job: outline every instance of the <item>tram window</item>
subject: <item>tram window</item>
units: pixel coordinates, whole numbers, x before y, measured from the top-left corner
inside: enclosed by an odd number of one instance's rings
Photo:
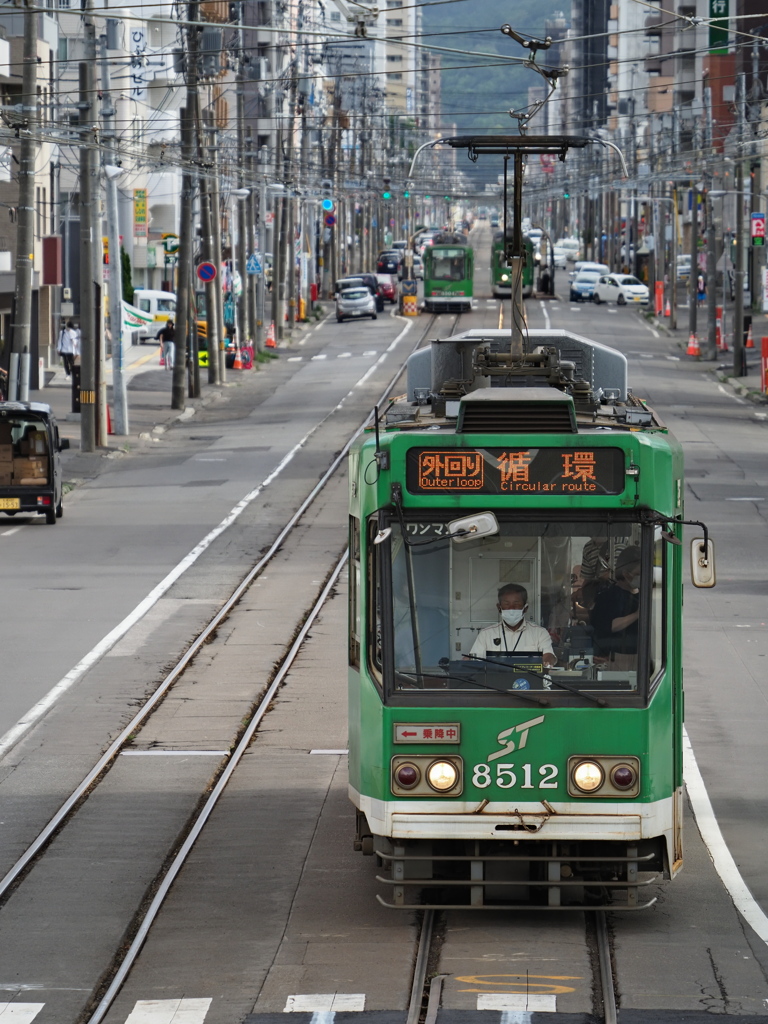
[[[431,255],[432,267],[430,277],[434,280],[459,281],[464,280],[465,274],[465,252],[461,249],[445,249]]]
[[[348,660],[350,666],[359,668],[360,660],[359,612],[360,606],[360,521],[355,517],[350,515],[349,524],[349,548],[350,552],[349,565],[349,611],[348,634],[349,639]]]
[[[654,538],[652,570],[653,575],[651,597],[650,634],[649,654],[650,660],[649,673],[652,683],[658,683],[666,657],[664,623],[665,619],[666,599],[665,564],[666,546],[661,536],[661,527],[656,527]]]
[[[493,690],[529,689],[550,690],[552,703],[579,700],[579,689],[605,697],[645,693],[647,679],[657,675],[663,663],[664,625],[663,549],[640,524],[586,523],[555,519],[536,522],[502,522],[499,535],[459,545],[450,542],[445,522],[412,522],[393,524],[391,538],[391,595],[381,608],[392,615],[392,650],[381,655],[391,661],[394,692],[409,693],[428,690],[465,691],[465,698],[485,699]],[[501,622],[499,590],[511,584],[526,607],[521,632]],[[552,653],[556,663],[549,673],[539,668],[516,674],[507,655]],[[649,655],[649,673],[639,670],[646,649]],[[646,581],[643,566],[653,563],[653,578]],[[497,649],[502,665],[487,659]],[[650,599],[643,597],[648,584],[652,589]]]

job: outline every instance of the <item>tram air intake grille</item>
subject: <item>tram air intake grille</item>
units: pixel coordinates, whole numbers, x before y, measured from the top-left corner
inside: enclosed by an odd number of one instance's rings
[[[524,433],[565,434],[578,432],[573,401],[570,396],[560,393],[553,393],[551,388],[494,388],[477,391],[461,398],[456,433]]]

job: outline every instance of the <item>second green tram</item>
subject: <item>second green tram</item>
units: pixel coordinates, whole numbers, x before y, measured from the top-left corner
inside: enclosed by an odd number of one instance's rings
[[[505,238],[503,230],[493,234],[491,253],[491,273],[492,293],[495,298],[511,297],[511,269],[507,264],[505,252]],[[533,285],[535,268],[534,261],[534,242],[526,235],[523,240],[525,255],[522,284],[523,288],[523,298],[529,298],[533,293]],[[507,240],[511,242],[512,232],[507,230]]]
[[[424,266],[424,276],[423,287],[425,312],[437,312],[469,311],[472,307],[474,267],[474,254],[471,246],[454,243],[436,243],[425,248],[423,256]]]

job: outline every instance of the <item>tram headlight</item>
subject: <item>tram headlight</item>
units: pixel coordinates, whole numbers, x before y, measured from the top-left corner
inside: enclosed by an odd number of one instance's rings
[[[408,763],[399,765],[395,772],[396,783],[403,789],[411,789],[418,785],[421,778],[421,773],[415,765]]]
[[[637,773],[633,767],[628,764],[623,763],[618,765],[613,768],[610,774],[610,778],[613,785],[621,791],[630,789],[635,785],[637,778]]]
[[[502,274],[500,278],[501,281],[505,283],[509,281],[509,275],[505,274]]]
[[[439,760],[432,763],[428,768],[426,774],[427,782],[432,788],[438,792],[446,792],[454,788],[459,778],[459,774],[458,770],[454,764],[447,760]]]
[[[591,793],[597,790],[602,786],[605,777],[604,772],[600,765],[593,761],[584,760],[580,762],[573,768],[572,775],[573,782],[576,787],[583,792]]]

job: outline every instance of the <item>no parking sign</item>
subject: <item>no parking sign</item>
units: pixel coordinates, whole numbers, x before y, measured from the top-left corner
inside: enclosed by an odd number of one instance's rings
[[[197,266],[196,272],[199,279],[204,282],[208,282],[212,281],[216,278],[217,274],[216,266],[210,262],[203,262]]]

